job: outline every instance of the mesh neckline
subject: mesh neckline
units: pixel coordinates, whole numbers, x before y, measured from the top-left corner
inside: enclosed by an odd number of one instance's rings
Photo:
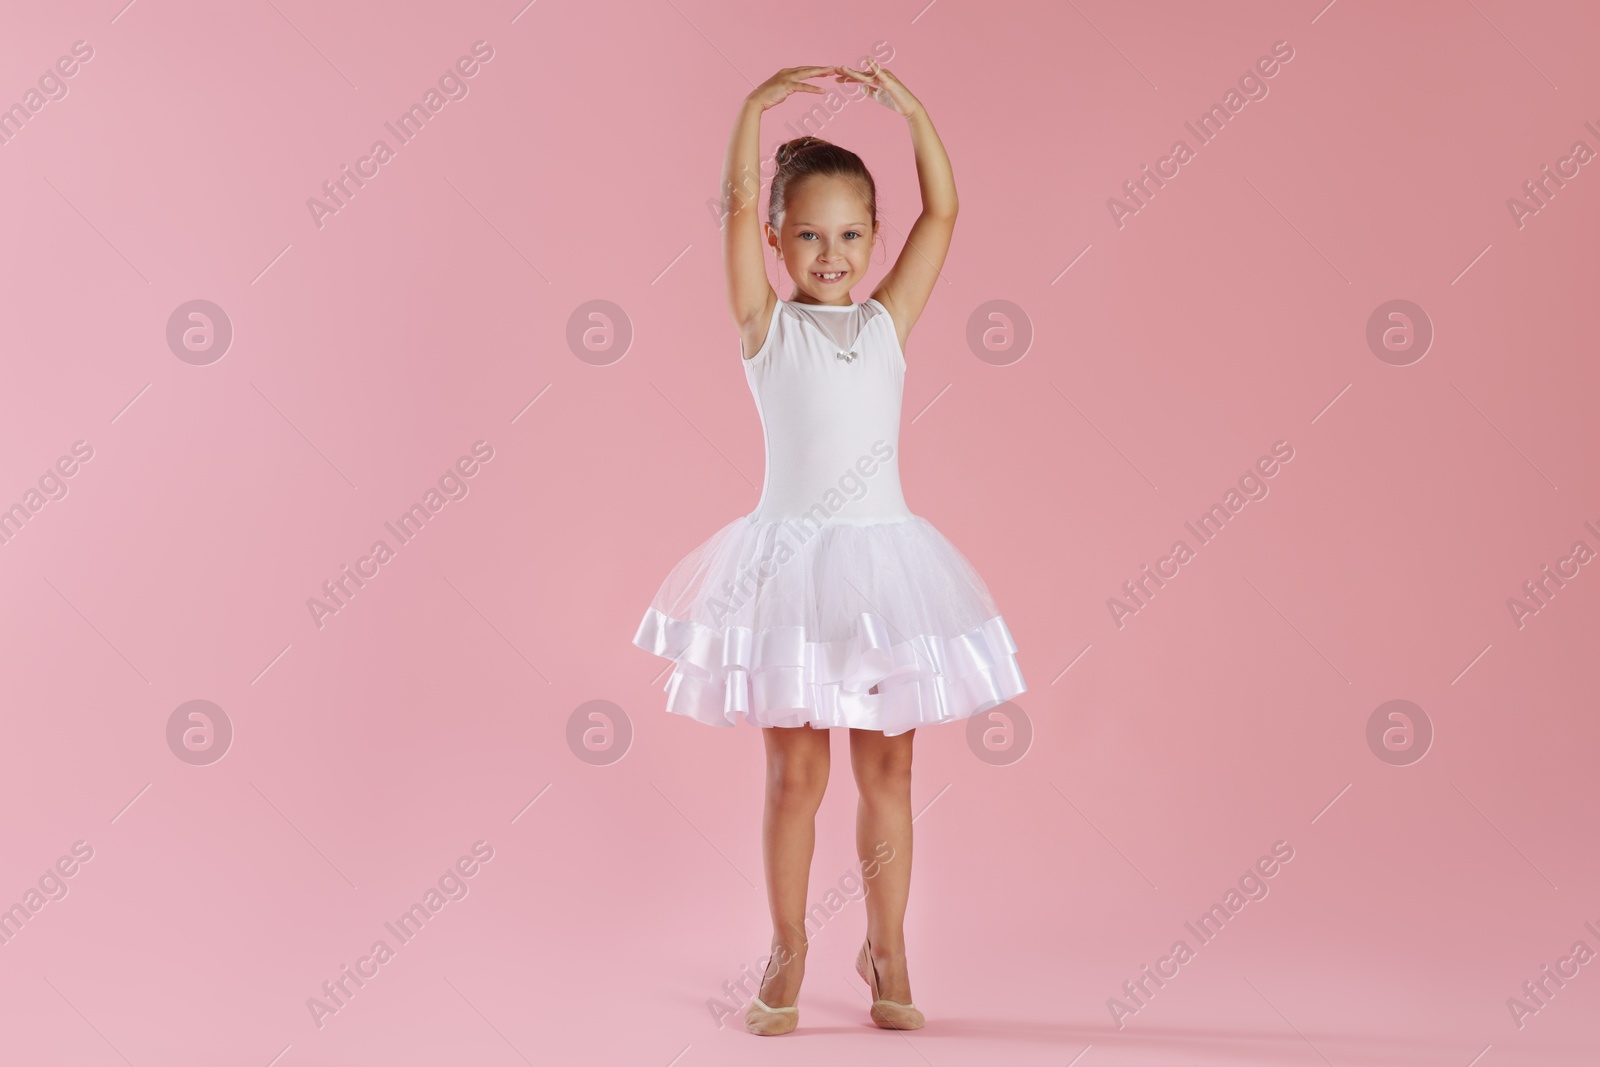
[[[854,303],[847,305],[829,305],[805,303],[796,301],[786,301],[783,302],[797,308],[834,310],[839,311],[849,311],[862,306],[866,302]]]

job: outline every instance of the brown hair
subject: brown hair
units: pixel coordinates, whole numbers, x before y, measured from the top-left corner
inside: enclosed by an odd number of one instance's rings
[[[771,185],[767,220],[774,230],[778,229],[787,206],[787,190],[792,183],[813,175],[841,176],[852,182],[858,189],[873,222],[877,222],[875,184],[870,173],[859,156],[845,148],[812,136],[804,136],[782,143],[775,152],[776,169]]]

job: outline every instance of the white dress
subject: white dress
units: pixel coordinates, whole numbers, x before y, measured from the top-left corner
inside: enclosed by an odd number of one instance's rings
[[[733,726],[741,716],[759,727],[867,728],[891,735],[985,711],[1026,691],[1012,637],[980,575],[930,522],[908,511],[898,470],[898,436],[906,362],[886,306],[871,299],[848,307],[777,301],[766,338],[755,356],[742,361],[764,428],[767,468],[757,509],[720,529],[670,570],[639,625],[632,643],[676,663],[665,685],[667,710],[712,725]]]

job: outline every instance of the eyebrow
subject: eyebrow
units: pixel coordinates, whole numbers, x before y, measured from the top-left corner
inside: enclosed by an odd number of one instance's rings
[[[808,222],[795,222],[789,225],[795,227],[822,228],[819,224]],[[854,221],[841,224],[845,226],[856,227],[868,226],[869,223],[862,221]]]

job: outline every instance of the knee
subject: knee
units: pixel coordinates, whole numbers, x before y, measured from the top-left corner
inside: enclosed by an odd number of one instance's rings
[[[855,775],[859,791],[864,798],[871,799],[877,798],[896,799],[909,797],[911,782],[911,761],[907,758],[893,756],[868,760],[855,766]]]
[[[825,791],[829,770],[828,760],[792,756],[788,756],[769,765],[767,780],[769,793],[780,802],[813,806],[819,804]]]

